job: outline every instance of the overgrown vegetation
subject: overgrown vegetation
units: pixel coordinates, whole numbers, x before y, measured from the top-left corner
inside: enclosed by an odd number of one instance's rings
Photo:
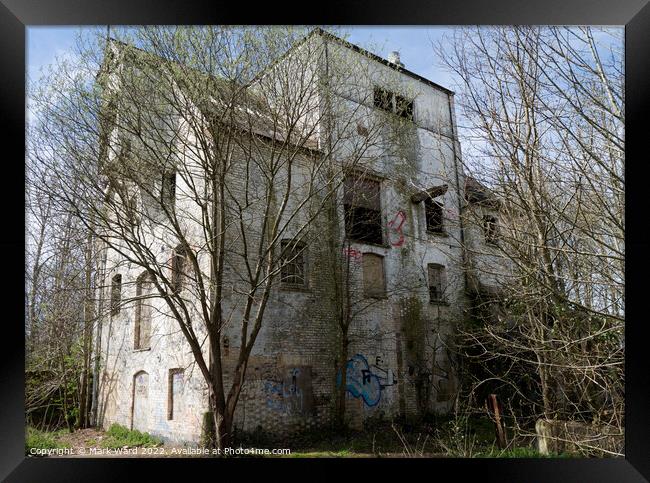
[[[148,433],[144,433],[137,430],[131,430],[119,424],[112,424],[108,430],[105,437],[101,442],[101,446],[105,448],[139,447],[154,447],[162,444],[162,440],[152,436]]]
[[[32,448],[37,449],[48,449],[65,448],[70,447],[65,443],[59,441],[59,438],[66,430],[61,430],[53,432],[45,432],[32,427],[28,427],[26,432],[25,447],[26,454],[28,454]]]

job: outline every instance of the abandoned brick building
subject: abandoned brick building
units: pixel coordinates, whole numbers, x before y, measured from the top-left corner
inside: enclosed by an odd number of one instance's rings
[[[360,59],[369,67],[370,81],[364,85],[372,102],[368,107],[406,123],[408,145],[380,158],[363,176],[350,171],[337,192],[340,215],[337,228],[345,235],[346,243],[333,254],[326,230],[305,248],[295,244],[284,248],[293,254],[282,267],[277,286],[271,291],[262,327],[247,366],[246,378],[233,423],[237,430],[252,431],[259,427],[274,433],[321,426],[332,420],[336,388],[342,377],[337,372],[336,326],[331,291],[332,278],[325,267],[330,257],[341,256],[348,262],[353,298],[362,306],[350,327],[349,359],[346,366],[347,416],[351,425],[359,427],[370,418],[451,410],[457,390],[453,352],[448,345],[455,325],[466,316],[469,289],[497,283],[489,277],[482,278],[481,264],[490,263],[490,251],[498,236],[498,211],[494,205],[481,203],[480,186],[466,179],[461,166],[452,92],[406,69],[395,52],[387,61],[317,28],[306,41],[328,47],[330,53]],[[128,263],[114,250],[106,250],[99,302],[105,308],[97,333],[99,365],[96,401],[100,425],[117,423],[175,441],[198,441],[208,403],[208,391],[184,336],[155,297],[145,304],[141,295],[154,292],[154,282],[142,268]],[[238,345],[240,330],[236,325],[223,329],[221,350],[226,364]],[[181,180],[164,178],[159,187],[176,198],[184,191]],[[479,211],[482,224],[470,226],[463,214],[468,210]],[[160,257],[168,259],[175,243],[160,243]],[[237,296],[234,289],[223,298],[236,312]],[[313,152],[325,141],[325,129],[316,133]],[[365,136],[367,127],[361,121],[355,125],[356,135]],[[473,258],[473,252],[482,253],[480,261]],[[355,224],[354,215],[366,220]]]

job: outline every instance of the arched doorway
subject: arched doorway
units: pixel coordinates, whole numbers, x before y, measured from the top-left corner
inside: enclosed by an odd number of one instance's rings
[[[132,407],[131,429],[135,429],[141,431],[148,431],[149,395],[149,377],[148,373],[144,371],[140,371],[134,375],[133,384]]]

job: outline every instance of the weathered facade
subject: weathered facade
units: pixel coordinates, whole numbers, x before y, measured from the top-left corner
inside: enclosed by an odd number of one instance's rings
[[[311,224],[319,228],[296,257],[285,267],[268,301],[263,325],[248,363],[246,379],[233,424],[237,430],[252,431],[259,427],[274,434],[329,424],[333,417],[337,384],[341,384],[341,374],[337,372],[340,332],[336,321],[341,305],[335,286],[336,263],[344,267],[350,286],[350,307],[354,315],[350,327],[346,377],[347,417],[352,426],[359,427],[370,418],[449,411],[457,390],[450,336],[468,307],[465,239],[468,232],[461,215],[466,204],[465,179],[460,163],[460,147],[455,126],[453,93],[404,69],[397,57],[388,62],[319,30],[307,41],[325,43],[331,59],[354,59],[372,74],[361,88],[374,93],[373,115],[393,116],[400,121],[401,140],[379,157],[363,176],[351,172],[338,191],[335,210],[319,214]],[[147,305],[141,302],[142,294],[153,293],[152,283],[140,269],[125,262],[116,251],[108,250],[105,257],[105,281],[100,301],[105,313],[97,337],[100,357],[97,402],[99,421],[106,427],[115,422],[175,441],[198,441],[208,402],[207,388],[183,335],[161,302],[154,297]],[[241,331],[235,323],[223,333],[222,355],[227,367],[234,364]],[[224,292],[225,313],[236,314],[240,309],[237,291],[236,265],[225,272],[232,277],[231,289]],[[344,86],[333,86],[330,102],[361,102]],[[158,239],[161,264],[173,257],[174,243]],[[359,228],[352,220],[353,214],[376,213],[375,223]],[[365,135],[362,115],[354,123],[359,136]],[[183,184],[176,180],[177,203],[182,204]],[[479,228],[474,227],[473,243],[483,243]],[[315,144],[326,142],[323,129],[318,131]],[[304,153],[305,164],[312,154]]]

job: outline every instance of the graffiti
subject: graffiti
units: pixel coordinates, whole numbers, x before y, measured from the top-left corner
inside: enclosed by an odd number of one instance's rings
[[[343,254],[348,257],[352,259],[357,261],[361,259],[362,257],[362,252],[353,248],[345,247],[343,249]]]
[[[311,373],[309,369],[305,371],[300,368],[291,368],[281,380],[275,379],[262,380],[262,389],[266,396],[266,405],[271,409],[282,413],[286,415],[303,415],[310,411],[312,405],[311,396]]]
[[[357,398],[361,397],[367,406],[376,406],[379,402],[381,398],[381,393],[384,388],[396,384],[397,381],[391,369],[385,370],[378,366],[381,361],[380,357],[376,357],[376,365],[370,366],[366,358],[362,354],[357,354],[346,363],[346,389],[353,397]],[[341,385],[341,372],[337,376],[337,385]]]
[[[405,237],[402,231],[402,227],[406,219],[406,216],[403,211],[399,210],[394,217],[387,225],[392,229],[389,233],[389,238],[391,238],[391,245],[395,247],[399,247],[403,245]],[[392,241],[392,234],[393,232],[399,235],[398,241]]]

